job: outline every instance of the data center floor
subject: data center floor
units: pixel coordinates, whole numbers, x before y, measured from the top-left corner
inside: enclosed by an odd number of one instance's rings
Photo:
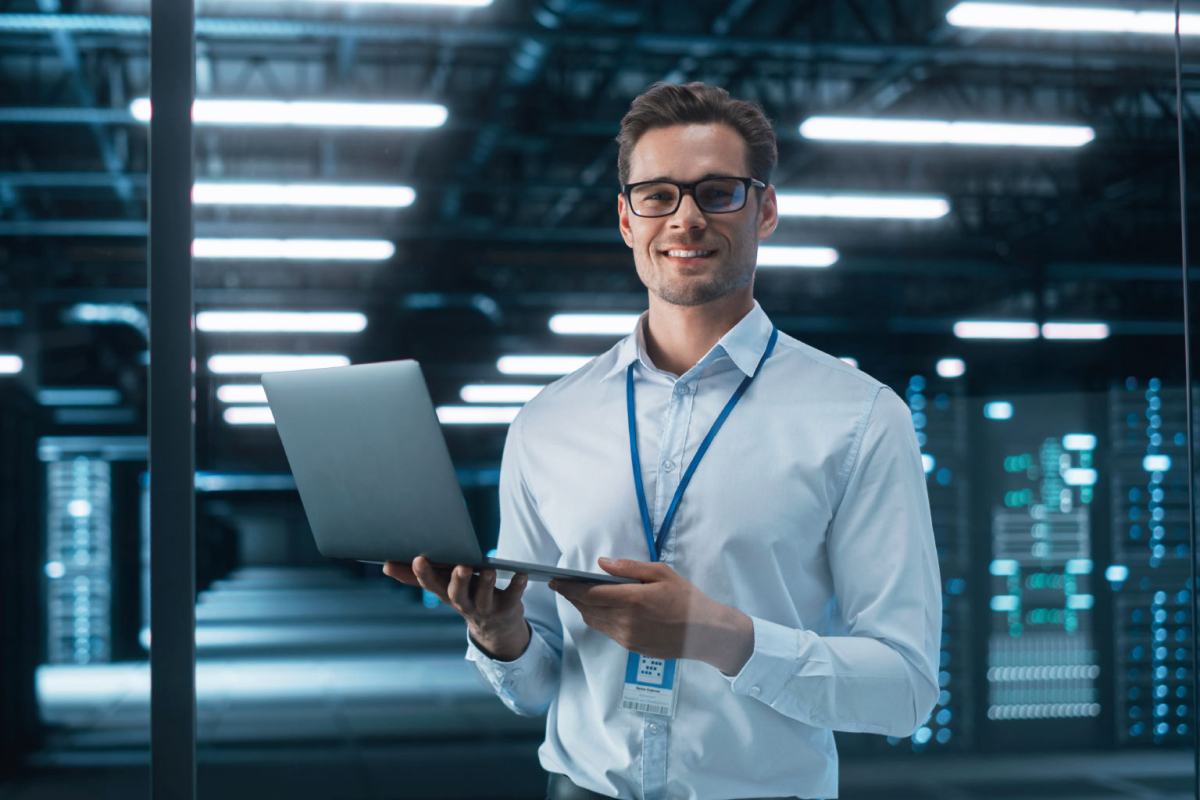
[[[384,581],[374,586],[332,570],[245,569],[203,594],[197,609],[198,795],[231,800],[282,796],[291,800],[493,798],[538,799],[545,784],[536,756],[544,721],[515,716],[491,695],[462,656],[464,629],[456,614],[445,608],[428,610]],[[0,800],[147,797],[149,790],[149,668],[143,663],[43,667],[38,674],[39,701],[48,732],[46,747],[32,758],[25,776],[0,785]],[[1174,800],[1192,797],[1192,758],[1182,751],[1090,752],[1084,753],[841,760],[841,797],[951,800],[1140,798]]]

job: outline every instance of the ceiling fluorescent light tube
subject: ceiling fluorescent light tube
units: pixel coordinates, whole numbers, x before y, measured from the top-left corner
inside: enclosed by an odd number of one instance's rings
[[[595,357],[589,356],[521,356],[512,355],[500,357],[496,365],[498,371],[504,374],[523,375],[565,375],[575,371]]]
[[[946,199],[938,197],[903,196],[833,195],[794,193],[781,193],[776,196],[779,216],[793,216],[873,219],[939,219],[949,214],[950,206]]]
[[[758,246],[757,267],[780,267],[823,268],[828,267],[837,262],[839,255],[835,249],[824,247],[795,247],[773,246]]]
[[[959,321],[954,324],[953,331],[956,337],[966,339],[1036,339],[1039,335],[1039,328],[1036,323],[1023,321]]]
[[[417,5],[447,7],[468,7],[472,8],[485,7],[491,4],[493,0],[338,0],[344,3],[363,3],[397,5]]]
[[[962,359],[954,358],[942,358],[936,364],[936,371],[939,376],[945,378],[952,378],[961,377],[965,372],[966,365]]]
[[[439,421],[443,424],[506,424],[511,423],[521,408],[520,406],[439,406],[436,410]]]
[[[316,127],[379,128],[434,128],[444,124],[448,115],[446,107],[438,104],[331,102],[323,101],[229,100],[199,99],[193,102],[193,124]],[[151,116],[150,99],[144,97],[133,100],[129,110],[137,121],[148,122]]]
[[[1093,129],[1087,126],[900,119],[830,117],[814,116],[800,125],[800,132],[805,138],[818,140],[881,143],[1053,147],[1079,147],[1095,139]]]
[[[349,365],[350,359],[343,355],[323,355],[229,354],[211,356],[207,362],[209,371],[215,374],[257,374],[304,369],[324,368]]]
[[[23,368],[23,361],[20,356],[8,354],[0,354],[0,375],[13,375],[21,372]]]
[[[549,321],[549,327],[552,332],[559,334],[627,335],[633,332],[640,314],[593,314],[587,313],[569,314],[554,314]]]
[[[383,240],[267,239],[230,239],[198,238],[193,241],[193,256],[198,259],[214,259],[231,258],[248,259],[335,260],[387,260],[395,254],[395,247],[392,242]]]
[[[228,384],[217,387],[217,397],[222,403],[266,403],[267,399],[263,387],[257,384]]]
[[[471,384],[461,387],[460,396],[463,401],[469,403],[525,403],[538,394],[544,387],[543,385],[513,384]]]
[[[223,415],[225,422],[236,425],[257,424],[274,424],[274,419],[270,408],[265,406],[251,406],[249,407],[231,407],[224,410]]]
[[[415,190],[407,186],[349,185],[288,183],[277,184],[197,181],[193,187],[193,203],[197,205],[244,205],[403,208],[412,205],[416,197]]]
[[[1042,324],[1041,333],[1045,339],[1101,340],[1108,338],[1110,330],[1106,323],[1049,323]]]
[[[1131,9],[980,2],[962,2],[953,7],[946,15],[947,22],[954,27],[1096,33],[1128,33],[1169,35],[1174,33],[1174,15],[1168,11],[1136,11]],[[1180,14],[1180,31],[1182,35],[1194,35],[1200,32],[1200,14]]]
[[[36,396],[38,404],[44,406],[108,406],[119,405],[123,399],[120,390],[112,388],[53,387],[39,389]]]
[[[301,332],[324,333],[355,333],[363,331],[367,324],[367,316],[358,312],[278,312],[256,311],[207,311],[196,314],[197,329],[206,332]]]

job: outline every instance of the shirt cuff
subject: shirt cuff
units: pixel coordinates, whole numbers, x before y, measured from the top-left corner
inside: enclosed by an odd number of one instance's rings
[[[734,693],[758,699],[770,706],[794,673],[800,650],[799,630],[752,616],[754,641],[752,654],[737,674],[730,676],[722,675],[729,682]]]
[[[494,687],[498,689],[511,683],[513,679],[532,672],[538,661],[540,654],[540,639],[527,621],[525,621],[531,637],[524,652],[517,658],[511,661],[504,661],[490,657],[480,649],[471,637],[468,629],[467,636],[468,647],[465,658],[474,662],[477,668]]]

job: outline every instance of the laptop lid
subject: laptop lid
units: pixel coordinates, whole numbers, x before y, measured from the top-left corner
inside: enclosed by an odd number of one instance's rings
[[[405,360],[368,364],[263,374],[262,382],[319,551],[327,557],[376,561],[413,559],[420,554],[439,564],[480,564],[483,558],[424,378],[416,360]]]

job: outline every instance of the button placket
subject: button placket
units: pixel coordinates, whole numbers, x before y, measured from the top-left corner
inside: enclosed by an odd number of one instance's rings
[[[663,437],[662,457],[659,463],[659,482],[665,488],[658,511],[659,524],[682,478],[684,470],[684,460],[695,398],[694,386],[680,379],[673,387],[666,426]],[[665,539],[660,558],[664,563],[672,564],[674,560],[675,540],[679,517]]]
[[[684,399],[675,393],[673,389],[668,389],[671,393],[670,401],[666,405],[666,415],[661,438],[656,473],[655,505],[651,516],[656,534],[678,485],[678,473],[674,469],[676,462],[676,442],[680,437],[677,430],[682,423],[686,430],[687,408],[676,400]],[[672,466],[666,467],[669,462]]]

